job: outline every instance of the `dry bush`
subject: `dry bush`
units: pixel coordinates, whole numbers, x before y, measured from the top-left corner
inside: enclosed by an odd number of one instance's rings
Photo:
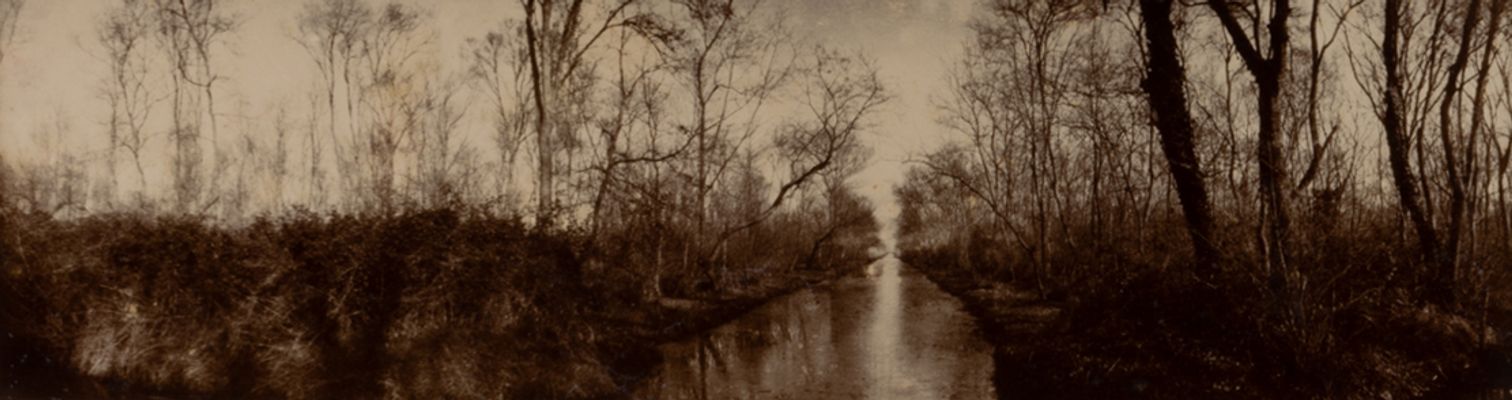
[[[12,214],[6,231],[5,300],[23,300],[19,307],[6,307],[5,321],[14,333],[39,339],[40,351],[68,362],[53,367],[106,383],[116,392],[305,398],[358,397],[492,397],[536,391],[585,395],[609,387],[608,371],[593,359],[593,338],[585,335],[583,311],[595,296],[580,285],[579,262],[570,237],[559,233],[528,231],[519,221],[456,210],[431,210],[392,216],[331,216],[306,213],[264,219],[241,229],[216,227],[194,218],[107,215],[62,222],[39,216]],[[577,372],[550,377],[538,372],[567,369]]]

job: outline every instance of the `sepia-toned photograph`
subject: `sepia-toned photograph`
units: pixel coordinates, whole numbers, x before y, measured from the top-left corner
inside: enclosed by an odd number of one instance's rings
[[[1347,399],[1512,399],[1512,0],[0,0],[0,399],[622,399],[626,400]]]

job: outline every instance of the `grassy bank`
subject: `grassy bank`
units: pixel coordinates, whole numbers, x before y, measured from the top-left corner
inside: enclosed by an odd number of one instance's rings
[[[679,286],[675,296],[642,297],[644,280],[624,278],[627,266],[603,262],[606,253],[574,232],[533,230],[516,219],[442,208],[380,217],[299,214],[263,219],[243,227],[224,229],[194,218],[103,215],[67,221],[22,214],[8,214],[2,229],[4,278],[0,285],[0,320],[7,394],[28,397],[102,398],[119,396],[329,398],[611,398],[624,396],[656,360],[654,344],[716,325],[775,295],[830,276],[831,271],[865,261],[853,256],[824,258],[823,268],[767,267],[770,263],[723,267],[719,284]],[[698,282],[704,272],[671,270],[659,275],[661,280]]]
[[[1238,281],[1221,282],[1222,290],[1145,267],[1109,268],[1108,277],[1041,294],[1028,282],[983,277],[978,271],[994,267],[975,265],[956,248],[912,251],[903,257],[947,291],[962,299],[995,346],[995,382],[1003,398],[1469,398],[1495,387],[1512,387],[1512,350],[1507,347],[1509,314],[1504,302],[1484,309],[1446,309],[1423,305],[1401,288],[1365,290],[1340,303],[1311,298],[1300,312],[1307,320],[1285,321],[1265,287]]]

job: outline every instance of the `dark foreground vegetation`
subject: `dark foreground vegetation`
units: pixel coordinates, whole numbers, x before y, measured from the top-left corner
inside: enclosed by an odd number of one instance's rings
[[[459,210],[439,209],[383,217],[304,214],[262,219],[241,229],[216,228],[196,218],[104,215],[63,222],[35,214],[9,213],[3,230],[5,273],[0,289],[7,392],[12,395],[81,398],[141,395],[310,398],[432,398],[481,397],[528,398],[593,398],[622,396],[658,362],[653,344],[711,326],[767,298],[869,260],[865,249],[826,246],[822,262],[796,268],[798,260],[778,256],[755,259],[757,265],[732,265],[717,284],[705,281],[702,271],[669,270],[662,276],[671,299],[642,297],[644,277],[630,275],[637,269],[590,260],[605,259],[582,246],[580,233],[530,229],[517,220]],[[772,236],[774,249],[809,245]]]
[[[1098,257],[1069,257],[1052,261],[1057,266],[1083,265],[1099,276],[1082,280],[1046,282],[1051,292],[1042,294],[1034,290],[1035,282],[1004,277],[1005,271],[1015,268],[1011,261],[991,259],[990,250],[960,246],[907,252],[903,258],[953,294],[961,297],[995,346],[995,383],[1005,398],[1472,398],[1495,388],[1512,388],[1512,349],[1507,346],[1512,300],[1501,295],[1487,300],[1491,303],[1447,308],[1420,303],[1409,279],[1394,278],[1391,250],[1363,245],[1351,250],[1357,259],[1336,265],[1352,266],[1352,272],[1320,271],[1308,275],[1333,286],[1310,290],[1307,300],[1286,307],[1262,282],[1237,279],[1207,283],[1169,273],[1181,264],[1162,266],[1160,259],[1133,260]]]
[[[906,260],[967,302],[996,346],[998,392],[1006,398],[1474,398],[1512,385],[1512,206],[1507,201],[1512,78],[1505,49],[1507,1],[1115,1],[987,1],[954,83],[945,121],[959,133],[954,144],[923,156],[896,191],[902,206],[897,240]]]

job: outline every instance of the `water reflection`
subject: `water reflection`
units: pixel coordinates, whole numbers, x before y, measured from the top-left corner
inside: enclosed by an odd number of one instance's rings
[[[958,302],[892,258],[885,258],[868,267],[864,275],[841,279],[826,287],[801,291],[779,299],[735,321],[694,340],[666,345],[661,348],[667,360],[658,376],[647,382],[636,396],[643,399],[769,399],[852,398],[887,399],[983,399],[992,398],[990,347],[976,335],[970,317],[963,312]]]

